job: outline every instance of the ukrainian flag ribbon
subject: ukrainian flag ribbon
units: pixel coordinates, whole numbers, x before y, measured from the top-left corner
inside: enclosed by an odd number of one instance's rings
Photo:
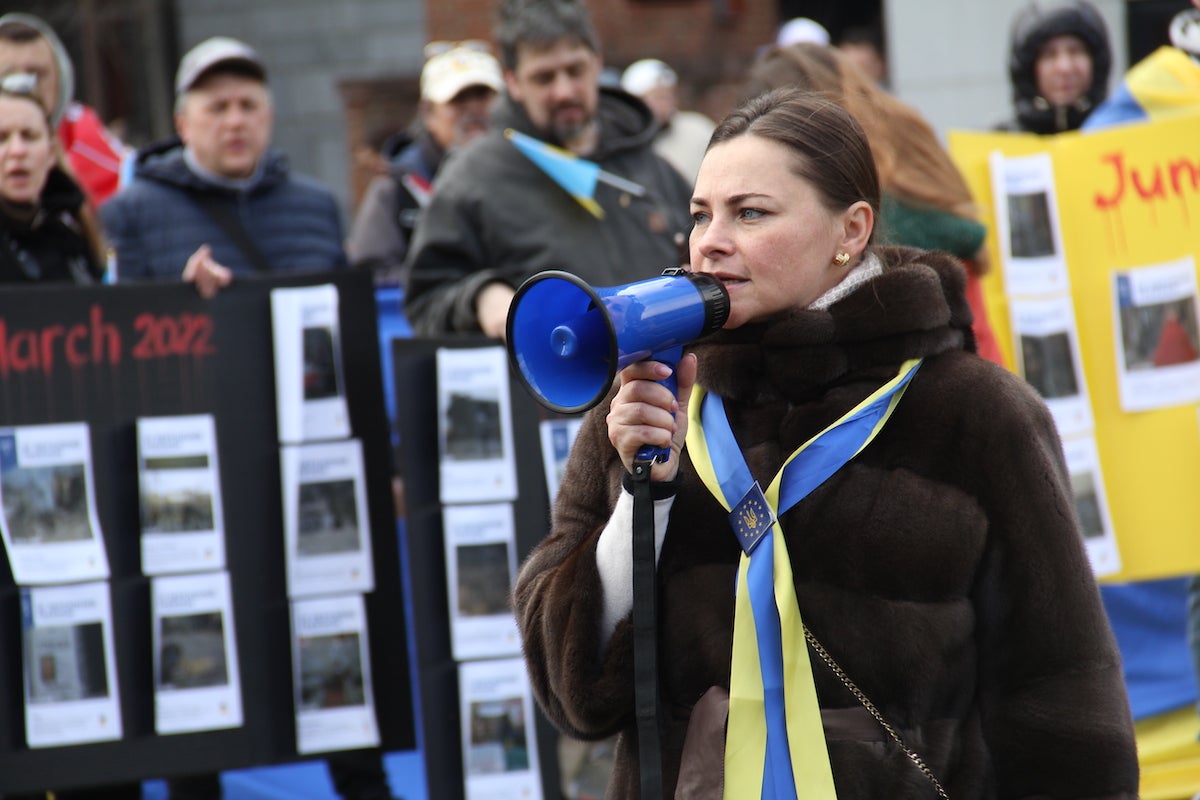
[[[743,548],[738,571],[728,724],[726,736],[724,797],[730,799],[795,800],[800,797],[825,800],[836,796],[788,552],[778,518],[864,449],[883,428],[921,362],[916,359],[905,362],[895,377],[791,455],[763,493],[749,471],[729,425],[721,398],[696,385],[691,396],[686,446],[700,478],[717,500],[731,513],[731,523]]]

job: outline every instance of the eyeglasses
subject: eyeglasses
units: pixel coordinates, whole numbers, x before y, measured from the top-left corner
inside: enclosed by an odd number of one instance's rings
[[[0,90],[13,94],[26,94],[30,95],[35,94],[38,77],[36,73],[22,72],[14,72],[3,76],[0,80]]]
[[[424,48],[424,57],[427,61],[433,58],[458,48],[491,54],[491,46],[489,42],[478,39],[469,39],[460,41],[454,41],[438,40],[427,43]]]

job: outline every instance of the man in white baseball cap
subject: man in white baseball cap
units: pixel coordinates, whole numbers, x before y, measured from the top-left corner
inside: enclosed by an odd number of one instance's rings
[[[425,47],[426,62],[420,77],[421,98],[416,122],[411,128],[385,145],[389,173],[372,179],[353,223],[347,245],[352,264],[374,270],[378,283],[403,283],[403,266],[415,225],[432,189],[433,180],[447,153],[467,144],[488,130],[491,107],[503,85],[502,68],[485,41],[471,40],[459,42],[432,42]]]
[[[678,76],[670,66],[661,60],[649,58],[636,61],[623,71],[620,84],[624,90],[642,99],[654,114],[660,126],[654,142],[654,151],[669,162],[690,182],[695,177],[716,123],[697,111],[679,110]]]

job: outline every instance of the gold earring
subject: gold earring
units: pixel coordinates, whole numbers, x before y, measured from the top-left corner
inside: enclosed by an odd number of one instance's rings
[[[838,267],[844,267],[849,262],[851,257],[849,253],[843,251],[836,254],[833,260]]]

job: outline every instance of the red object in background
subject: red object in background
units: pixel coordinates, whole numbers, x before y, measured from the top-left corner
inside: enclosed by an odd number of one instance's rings
[[[68,106],[59,125],[58,135],[73,175],[84,190],[93,207],[97,207],[115,193],[119,187],[124,147],[108,132],[95,112],[90,108],[78,103],[73,103]]]

